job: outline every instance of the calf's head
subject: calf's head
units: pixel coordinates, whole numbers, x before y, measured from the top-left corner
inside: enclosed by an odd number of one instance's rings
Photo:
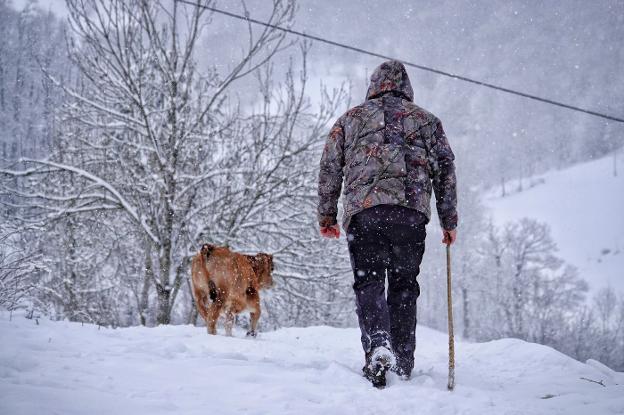
[[[255,272],[258,277],[259,285],[259,289],[267,288],[271,288],[273,285],[272,272],[274,269],[273,259],[273,255],[264,253],[257,253],[253,258],[252,264]]]

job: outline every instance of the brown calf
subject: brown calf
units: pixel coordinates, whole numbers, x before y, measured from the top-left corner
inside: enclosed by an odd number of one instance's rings
[[[216,325],[219,315],[223,312],[226,318],[225,323],[226,335],[231,336],[235,316],[245,310],[250,310],[251,326],[247,336],[256,336],[256,328],[261,312],[259,294],[259,289],[270,288],[273,284],[271,273],[273,269],[273,255],[262,253],[254,255],[246,255],[234,252],[226,247],[219,247],[205,243],[192,260],[192,279],[193,293],[197,308],[199,312],[206,322],[209,334],[216,334]]]

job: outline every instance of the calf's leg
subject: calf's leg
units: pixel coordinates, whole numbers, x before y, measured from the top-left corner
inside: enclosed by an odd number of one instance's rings
[[[256,291],[253,295],[248,295],[248,306],[250,309],[250,329],[247,333],[247,336],[255,337],[257,334],[257,324],[261,314],[261,310],[259,297]]]
[[[207,324],[208,333],[213,335],[217,334],[216,326],[220,313],[221,309],[221,305],[217,302],[213,302],[208,306],[206,322]]]
[[[227,309],[225,313],[225,328],[226,336],[232,336],[232,332],[234,321],[235,314],[233,313],[231,309]]]
[[[209,323],[210,319],[209,305],[207,308],[206,304],[207,300],[207,297],[201,290],[195,289],[193,291],[195,302],[196,307],[199,313],[204,320],[208,328],[209,334],[215,334],[210,332],[210,327]]]

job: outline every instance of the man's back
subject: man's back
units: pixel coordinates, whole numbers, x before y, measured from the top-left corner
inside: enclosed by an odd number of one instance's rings
[[[403,64],[396,61],[388,61],[379,66],[373,73],[365,102],[342,115],[331,129],[322,157],[319,178],[319,197],[318,218],[323,236],[340,236],[337,221],[337,203],[344,179],[344,209],[343,228],[348,234],[349,253],[354,275],[354,289],[363,350],[365,354],[364,375],[377,387],[384,387],[386,370],[393,370],[402,377],[409,378],[414,366],[416,316],[416,301],[420,292],[417,279],[425,246],[426,224],[430,217],[430,195],[435,190],[439,218],[444,231],[444,243],[454,242],[457,221],[454,158],[440,122],[435,116],[414,104],[412,88]],[[385,279],[389,290],[385,296]]]
[[[347,229],[353,215],[369,207],[384,204],[398,205],[415,209],[430,218],[430,199],[432,187],[436,194],[438,212],[444,229],[454,229],[457,221],[455,208],[456,200],[453,155],[439,120],[431,113],[412,103],[413,94],[409,79],[403,65],[396,61],[389,61],[381,65],[373,74],[365,102],[351,109],[338,119],[331,131],[322,157],[319,179],[319,221],[322,227],[336,224],[337,204],[344,176],[344,208],[343,229]]]

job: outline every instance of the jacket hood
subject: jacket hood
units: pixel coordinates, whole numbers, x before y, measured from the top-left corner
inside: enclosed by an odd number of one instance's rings
[[[390,92],[401,95],[410,101],[413,101],[413,91],[405,66],[400,62],[395,60],[391,60],[383,63],[376,68],[371,76],[370,84],[367,92],[366,99],[369,100]]]

